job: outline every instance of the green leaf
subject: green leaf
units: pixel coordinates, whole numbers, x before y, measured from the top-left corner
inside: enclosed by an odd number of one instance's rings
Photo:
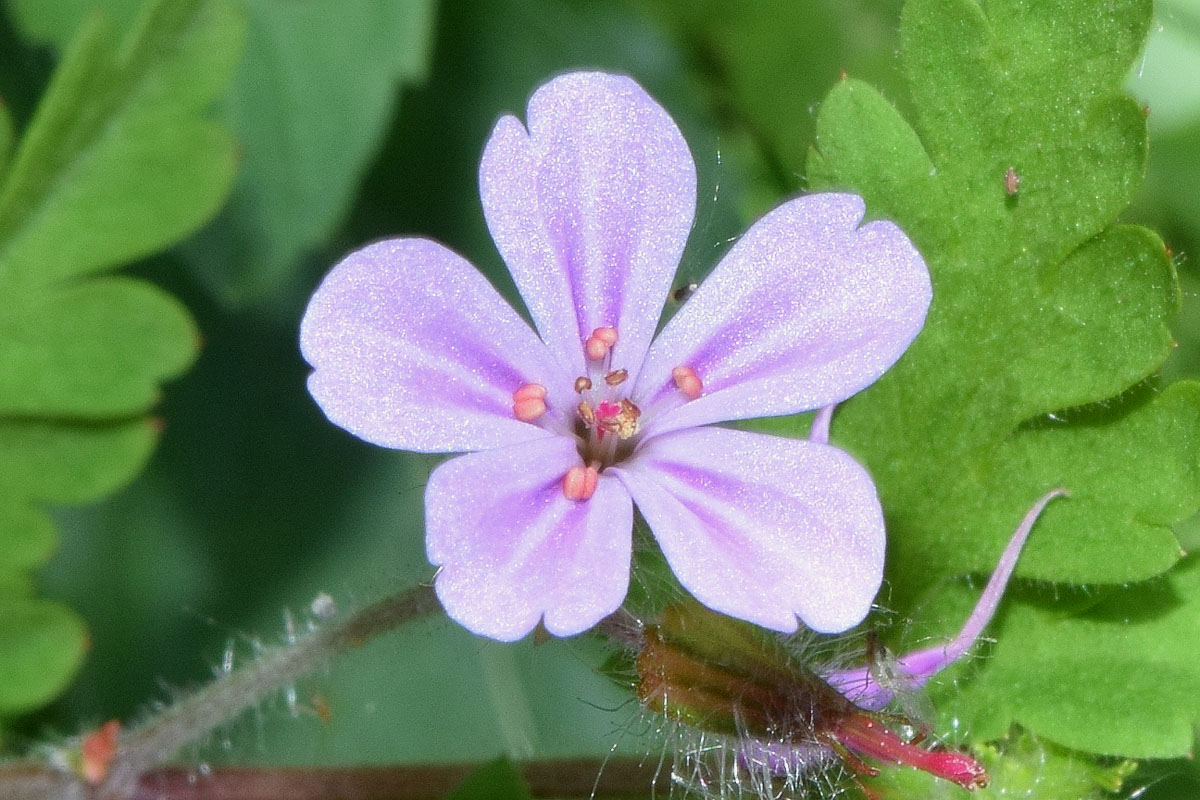
[[[477,769],[460,784],[449,796],[449,800],[532,800],[532,796],[523,776],[513,763],[506,758],[501,757]]]
[[[925,329],[901,362],[875,386],[846,404],[835,419],[836,437],[864,457],[881,485],[891,524],[892,563],[902,594],[950,574],[986,570],[1013,523],[997,518],[997,506],[1017,516],[1037,495],[1061,483],[1073,492],[1071,513],[1052,508],[1038,537],[1066,544],[1078,536],[1077,525],[1109,526],[1108,470],[1132,470],[1122,446],[1138,449],[1137,408],[1113,407],[1112,397],[1155,371],[1171,350],[1167,321],[1179,303],[1174,274],[1157,237],[1145,230],[1111,224],[1137,187],[1145,160],[1145,121],[1135,103],[1119,94],[1117,81],[1135,54],[1149,20],[1149,3],[1126,2],[1101,16],[1085,1],[1044,6],[1014,0],[990,4],[988,17],[970,0],[914,0],[905,9],[902,40],[919,122],[914,130],[872,88],[844,80],[822,105],[809,179],[824,186],[852,187],[865,195],[872,213],[897,219],[925,255],[934,278],[934,301]],[[1188,515],[1196,500],[1194,487],[1172,482],[1173,505],[1143,521],[1160,532],[1156,544],[1139,537],[1119,561],[1075,552],[1069,570],[1034,556],[1022,561],[1023,574],[1078,582],[1132,580],[1159,573],[1174,560],[1176,547],[1166,526]],[[1109,401],[1111,439],[1111,463],[1084,449],[1054,456],[1056,437],[1075,429],[1050,417],[1062,408]],[[1196,441],[1187,435],[1161,469],[1178,473],[1194,461]],[[1009,165],[1020,175],[1020,189],[1010,196],[1004,186]],[[1029,451],[1030,426],[1045,445]],[[931,566],[924,562],[932,551],[945,557]],[[1029,475],[1029,463],[1044,463],[1036,476]]]
[[[929,264],[934,284],[933,304],[924,330],[900,362],[876,384],[844,405],[834,417],[833,439],[863,459],[878,482],[889,528],[888,603],[921,628],[949,631],[956,617],[937,614],[935,598],[953,575],[989,572],[1009,534],[1035,498],[1057,485],[1072,493],[1047,509],[1018,568],[1018,575],[1069,584],[1134,582],[1160,574],[1176,563],[1181,549],[1171,527],[1194,514],[1200,502],[1200,387],[1180,383],[1160,393],[1151,379],[1172,350],[1168,322],[1180,304],[1176,277],[1159,238],[1145,229],[1113,224],[1140,186],[1146,160],[1146,119],[1139,106],[1119,90],[1151,23],[1149,0],[1119,0],[1100,9],[1086,0],[1048,4],[1026,0],[910,0],[901,18],[902,53],[914,110],[910,122],[864,82],[843,80],[822,104],[807,174],[814,187],[849,188],[866,197],[870,216],[893,218],[909,233]],[[1107,704],[1091,703],[1069,716],[1061,705],[996,721],[970,732],[975,739],[1000,736],[1014,717],[1035,731],[1080,749],[1130,756],[1180,753],[1179,719],[1193,712],[1179,705],[1170,724],[1129,723]],[[1019,648],[1024,673],[1003,672],[986,701],[955,700],[956,716],[1008,707],[1033,708],[1056,686],[1066,695],[1102,677],[1076,654],[1040,664]],[[1064,609],[1020,625],[1024,640],[1054,641]],[[1090,645],[1091,665],[1104,664],[1121,642],[1111,628],[1096,630]],[[1177,653],[1165,660],[1163,675],[1197,674]],[[772,430],[802,434],[798,420],[761,425]],[[1096,693],[1117,690],[1115,679],[1097,684]]]
[[[22,306],[0,311],[0,362],[6,365],[0,373],[0,415],[35,416],[111,417],[148,410],[158,399],[158,383],[190,366],[197,346],[197,334],[190,316],[178,301],[150,284],[126,278],[103,278],[90,281],[63,284],[28,294]]]
[[[1121,790],[1133,769],[1133,762],[1123,761],[1107,765],[1098,765],[1068,750],[1040,740],[1023,731],[1014,730],[1003,739],[977,748],[973,753],[987,769],[990,784],[971,795],[976,800],[996,800],[1019,797],[1041,800],[1102,800]],[[878,778],[865,782],[884,797],[919,798],[925,800],[961,800],[964,794],[961,788],[952,783],[913,769],[884,769]]]
[[[5,677],[0,683],[0,716],[27,710],[50,700],[62,690],[81,662],[86,645],[87,636],[83,623],[72,611],[59,604],[0,593],[0,673]]]
[[[11,115],[3,102],[3,98],[0,98],[0,179],[3,178],[5,169],[9,158],[14,135],[13,125]]]
[[[393,119],[399,87],[424,78],[432,34],[434,0],[340,0],[336,3],[298,3],[287,0],[244,0],[250,31],[246,56],[236,76],[224,110],[242,146],[242,166],[230,205],[185,251],[202,277],[228,302],[253,302],[279,286],[304,254],[325,243],[345,218],[359,183]]]
[[[124,29],[135,16],[142,5],[142,0],[55,0],[49,3],[42,0],[8,0],[6,7],[24,36],[40,43],[52,44],[61,49],[66,47],[90,13],[101,8],[118,28]]]
[[[1196,643],[1200,638],[1200,557],[1188,557],[1162,579],[1110,589],[1081,612],[1067,616],[1047,593],[1025,593],[1011,599],[1001,621],[991,633],[997,639],[984,664],[961,664],[940,681],[942,687],[936,694],[973,736],[983,739],[1001,735],[1015,722],[1067,746],[1092,753],[1141,758],[1165,758],[1189,755],[1194,747],[1194,721],[1200,718],[1200,672],[1196,668]],[[948,586],[943,603],[969,604],[976,591]]]
[[[44,507],[92,501],[126,484],[148,460],[161,426],[145,415],[157,401],[160,382],[180,374],[194,360],[199,338],[191,317],[178,301],[152,285],[131,278],[95,275],[172,244],[210,218],[230,188],[234,162],[232,137],[207,114],[236,62],[243,29],[234,8],[223,0],[163,0],[146,5],[131,33],[119,43],[101,16],[91,16],[66,52],[0,184],[0,372],[0,675],[0,715],[26,710],[49,700],[66,685],[82,658],[86,642],[81,622],[64,607],[31,598],[28,573],[50,557],[57,539]]]
[[[184,237],[214,213],[227,194],[235,164],[230,134],[203,113],[221,91],[239,54],[240,19],[228,2],[188,2],[153,4],[121,49],[101,17],[91,17],[60,65],[24,137],[0,195],[0,291],[18,291],[115,266],[152,253]]]

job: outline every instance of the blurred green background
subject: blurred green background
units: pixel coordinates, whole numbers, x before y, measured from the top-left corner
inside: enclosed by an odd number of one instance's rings
[[[286,608],[299,620],[319,591],[352,606],[431,575],[423,556],[421,499],[431,459],[375,449],[326,422],[303,388],[307,370],[296,349],[297,325],[308,295],[340,254],[379,237],[416,234],[437,238],[463,254],[515,299],[483,222],[475,184],[478,159],[491,126],[502,112],[522,113],[530,91],[555,72],[592,67],[629,73],[671,111],[689,140],[700,171],[700,206],[680,282],[703,274],[746,223],[785,196],[803,190],[802,165],[818,102],[843,71],[873,83],[903,109],[906,102],[895,52],[900,0],[756,0],[744,3],[674,0],[440,0],[240,0],[247,22],[246,52],[219,111],[240,142],[240,171],[230,202],[214,221],[177,248],[138,265],[135,271],[181,298],[197,319],[205,343],[194,369],[167,387],[159,411],[166,428],[151,464],[127,489],[91,507],[60,509],[61,549],[40,576],[43,595],[65,601],[85,618],[93,640],[86,664],[63,699],[21,721],[18,733],[27,740],[68,733],[109,718],[128,720],[206,678],[226,660],[250,658],[257,643],[284,640]],[[431,621],[357,651],[261,708],[199,746],[189,757],[205,761],[314,763],[447,761],[603,754],[616,742],[640,752],[640,719],[625,695],[594,671],[599,653],[590,641],[503,646],[484,642],[442,621]],[[1126,218],[1159,230],[1175,253],[1186,293],[1171,376],[1200,376],[1199,277],[1191,258],[1200,244],[1200,0],[1162,0],[1147,53],[1129,77],[1129,90],[1150,107],[1151,157],[1146,186]],[[91,2],[0,0],[0,92],[21,130],[45,87],[61,45]],[[101,4],[118,24],[127,25],[136,2]],[[332,714],[326,722],[311,710],[326,705]]]

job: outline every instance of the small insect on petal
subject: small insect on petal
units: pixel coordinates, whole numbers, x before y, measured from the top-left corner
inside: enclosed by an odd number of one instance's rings
[[[1006,169],[1004,177],[1004,188],[1007,195],[1011,197],[1017,195],[1019,191],[1021,181],[1020,176],[1014,167],[1011,166]]]
[[[675,303],[682,303],[689,299],[695,292],[698,288],[698,284],[694,282],[690,282],[682,285],[676,288],[672,291],[671,298]]]

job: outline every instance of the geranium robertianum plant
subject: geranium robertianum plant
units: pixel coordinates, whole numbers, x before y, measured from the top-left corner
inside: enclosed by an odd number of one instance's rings
[[[656,338],[654,331],[695,213],[695,169],[689,150],[668,114],[628,77],[572,72],[543,85],[530,100],[527,127],[511,116],[500,119],[484,152],[479,178],[487,222],[535,321],[535,334],[471,265],[441,245],[416,237],[379,242],[349,256],[334,268],[314,295],[302,324],[301,348],[314,370],[308,386],[331,420],[373,443],[422,452],[469,451],[435,469],[426,490],[427,545],[439,597],[449,615],[477,634],[515,640],[540,624],[558,636],[586,631],[619,609],[628,589],[634,504],[681,584],[706,607],[775,631],[841,632],[862,621],[879,587],[883,565],[883,515],[870,477],[852,457],[826,443],[831,407],[875,380],[899,357],[921,328],[932,292],[924,262],[900,229],[886,221],[863,222],[864,202],[852,194],[811,195],[788,201],[753,225]],[[985,768],[967,754],[925,751],[897,735],[875,714],[891,697],[867,667],[828,671],[771,654],[716,614],[686,605],[668,607],[664,620],[642,625],[636,637],[639,697],[646,706],[702,729],[741,736],[737,763],[787,783],[836,755],[859,774],[878,774],[859,757],[906,763],[971,789],[986,784]],[[964,654],[989,620],[1034,520],[1051,493],[1031,511],[958,640],[902,658],[895,667],[913,689]],[[823,409],[812,438],[793,439],[715,427],[713,423]]]

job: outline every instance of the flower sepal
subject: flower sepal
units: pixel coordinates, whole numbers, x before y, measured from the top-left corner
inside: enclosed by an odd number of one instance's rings
[[[691,601],[668,607],[660,623],[644,627],[642,648],[636,660],[638,698],[645,707],[701,732],[729,737],[743,766],[784,777],[805,772],[837,757],[856,778],[878,776],[879,770],[867,761],[907,765],[972,790],[988,785],[986,768],[969,753],[951,750],[927,750],[896,732],[888,723],[910,725],[903,717],[866,709],[855,704],[779,642],[754,627],[719,614]]]

